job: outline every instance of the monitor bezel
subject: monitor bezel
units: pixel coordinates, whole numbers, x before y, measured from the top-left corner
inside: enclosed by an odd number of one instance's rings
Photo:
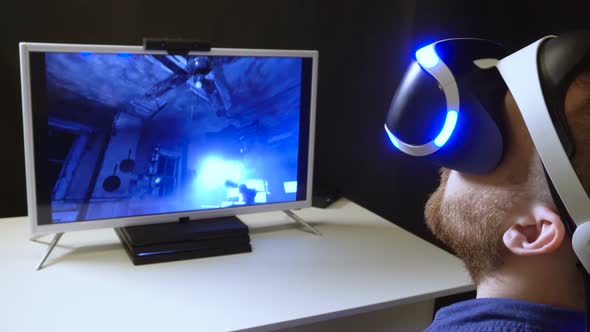
[[[245,214],[306,208],[311,206],[313,187],[313,177],[315,126],[318,66],[318,52],[314,50],[241,49],[235,48],[213,48],[207,52],[189,52],[189,55],[218,56],[294,57],[312,59],[311,88],[310,94],[309,127],[307,167],[306,195],[304,200],[288,202],[274,203],[209,210],[178,212],[163,214],[128,217],[50,224],[39,224],[35,172],[35,153],[33,135],[33,111],[32,106],[30,60],[29,53],[34,52],[79,52],[86,51],[94,53],[120,53],[166,55],[166,51],[145,50],[140,46],[43,43],[19,42],[22,105],[27,199],[30,234],[36,236],[52,233],[57,233],[95,229],[121,227],[170,222],[176,222],[181,218],[202,219]]]

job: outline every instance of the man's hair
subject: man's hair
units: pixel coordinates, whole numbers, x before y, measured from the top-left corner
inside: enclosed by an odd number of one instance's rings
[[[543,168],[524,123],[519,112],[516,123],[507,122],[507,151],[518,144],[526,146],[527,158],[528,162],[514,162],[503,160],[499,167],[510,167],[502,179],[478,189],[470,187],[459,194],[445,197],[445,190],[450,171],[446,169],[441,170],[441,184],[427,202],[425,209],[426,224],[436,237],[451,248],[461,258],[475,283],[479,283],[483,278],[492,274],[501,266],[508,250],[503,243],[503,234],[509,226],[505,223],[520,213],[519,209],[537,201],[543,202],[555,209],[544,174]],[[572,109],[568,109],[566,115],[576,150],[572,163],[586,191],[590,191],[590,70],[576,78],[575,84],[586,92],[582,96],[583,102]]]

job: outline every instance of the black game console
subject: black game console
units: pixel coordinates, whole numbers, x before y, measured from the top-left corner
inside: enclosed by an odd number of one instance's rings
[[[179,222],[118,228],[114,229],[134,265],[139,265],[172,261],[232,254],[250,252],[252,251],[248,226],[236,217],[226,217],[213,219],[195,220],[184,220]]]

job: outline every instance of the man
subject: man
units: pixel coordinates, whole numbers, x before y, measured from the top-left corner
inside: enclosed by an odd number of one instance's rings
[[[544,175],[543,168],[513,97],[508,92],[504,103],[507,140],[505,157],[495,171],[485,175],[469,175],[445,169],[441,170],[441,184],[426,203],[425,213],[427,225],[434,235],[451,248],[463,261],[477,287],[477,299],[454,304],[438,311],[432,324],[426,331],[520,331],[583,331],[585,303],[582,274],[576,265],[577,260],[571,245],[571,241],[553,201]],[[565,111],[576,147],[573,165],[587,192],[590,192],[590,67],[570,85],[566,96]]]

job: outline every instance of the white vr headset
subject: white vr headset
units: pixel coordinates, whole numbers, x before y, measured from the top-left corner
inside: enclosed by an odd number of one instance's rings
[[[572,235],[572,243],[574,251],[586,271],[590,271],[590,199],[587,194],[574,170],[567,152],[558,133],[558,127],[554,123],[546,99],[550,97],[545,94],[542,84],[541,71],[539,62],[541,45],[556,36],[547,36],[499,61],[496,66],[512,94],[519,108],[532,139],[550,180],[560,198],[564,208],[576,227]],[[548,55],[556,57],[545,61],[565,61],[570,55],[561,53]],[[576,73],[565,73],[561,75],[571,75]],[[568,88],[571,78],[567,85],[561,89]],[[553,52],[566,52],[570,49]],[[586,38],[590,38],[590,34],[586,33]],[[561,66],[555,62],[552,66]],[[569,48],[576,48],[572,44]],[[586,61],[589,54],[585,54]],[[575,56],[584,56],[582,53]],[[565,90],[562,95],[565,99]],[[565,100],[559,100],[562,104]]]

